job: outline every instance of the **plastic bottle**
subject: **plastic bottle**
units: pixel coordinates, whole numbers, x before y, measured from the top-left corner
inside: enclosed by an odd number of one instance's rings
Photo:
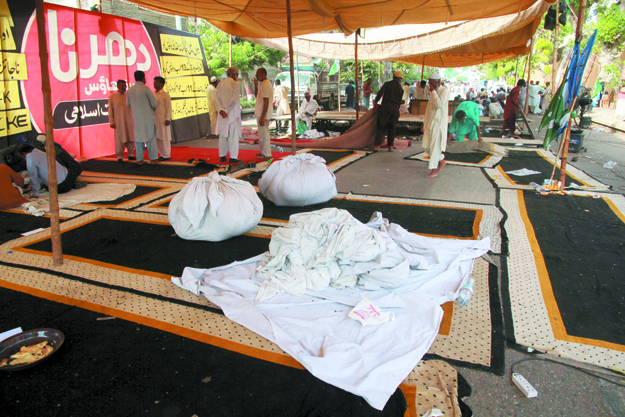
[[[461,289],[458,296],[458,300],[460,300],[460,304],[461,306],[465,306],[470,299],[471,299],[474,292],[475,281],[474,279],[470,279],[468,284],[464,285]]]
[[[530,182],[529,186],[533,189],[539,192],[541,191],[545,191],[544,187],[534,182]]]

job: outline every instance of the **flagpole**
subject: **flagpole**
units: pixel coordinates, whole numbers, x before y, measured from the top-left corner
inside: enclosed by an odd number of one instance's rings
[[[561,190],[565,187],[566,175],[566,169],[568,154],[570,139],[570,134],[572,119],[572,111],[578,98],[576,96],[571,104],[569,110],[571,114],[569,118],[566,137],[564,139],[563,148],[563,152],[561,160],[560,174]],[[585,19],[586,0],[580,0],[580,1],[575,41],[576,44],[581,44],[582,32],[583,23]]]
[[[287,27],[288,39],[289,53],[290,67],[291,91],[291,131],[292,151],[292,155],[296,155],[296,142],[297,126],[295,120],[295,91],[292,90],[295,85],[294,74],[294,68],[292,35],[291,18],[291,7],[290,0],[286,0],[287,12]]]

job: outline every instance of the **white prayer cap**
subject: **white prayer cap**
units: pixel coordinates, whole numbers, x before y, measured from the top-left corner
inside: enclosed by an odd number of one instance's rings
[[[36,140],[43,143],[46,142],[46,135],[44,134],[39,134],[36,138]]]
[[[403,78],[403,74],[402,71],[395,71],[393,76],[397,78]]]
[[[213,83],[217,81],[217,77],[216,76],[212,76],[210,79],[210,82]]]
[[[441,80],[441,76],[438,72],[434,72],[429,75],[429,79],[434,80]]]

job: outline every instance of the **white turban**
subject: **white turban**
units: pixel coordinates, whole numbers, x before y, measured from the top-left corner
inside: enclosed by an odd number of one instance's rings
[[[429,75],[429,79],[434,80],[441,80],[441,75],[437,72],[435,72]]]

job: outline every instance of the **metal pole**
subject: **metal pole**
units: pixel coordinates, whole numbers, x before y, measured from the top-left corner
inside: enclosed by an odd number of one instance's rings
[[[559,35],[559,21],[558,17],[559,13],[559,0],[556,3],[556,24],[554,37],[553,48],[553,55],[552,78],[552,89],[556,89],[557,81],[557,46]]]
[[[572,117],[570,117],[568,123],[567,134],[564,140],[564,146],[561,161],[560,175],[561,189],[565,187],[566,173],[566,167],[568,155],[569,146],[570,132],[572,121]],[[585,17],[586,4],[586,0],[582,0],[580,1],[577,25],[575,43],[581,43],[582,33],[582,28]],[[569,110],[573,109],[577,100],[577,96],[571,103]]]
[[[287,12],[287,23],[288,43],[289,49],[290,71],[291,86],[293,87],[295,85],[293,64],[293,47],[292,38],[291,15],[291,7],[290,0],[286,0]],[[292,151],[292,155],[296,155],[296,141],[297,127],[295,121],[295,95],[292,88],[291,90],[291,129]]]
[[[46,36],[44,4],[44,0],[36,0],[36,13],[42,81],[42,88],[45,120],[46,146],[46,151],[48,171],[48,183],[50,203],[51,243],[52,243],[53,263],[56,266],[62,266],[63,260],[59,218],[59,210],[55,151],[53,133],[54,127],[52,113],[51,92],[48,63],[49,57]]]
[[[299,95],[300,89],[299,70],[299,58],[300,57],[296,56],[296,68],[297,88],[297,92],[296,90],[297,98],[298,112],[300,111],[301,101]]]
[[[232,67],[232,49],[233,45],[232,40],[232,35],[229,35],[229,67]]]
[[[359,77],[358,70],[358,30],[354,33],[355,39],[355,90],[355,94],[356,116],[356,122],[359,118],[359,102],[358,81]]]
[[[340,62],[339,60],[339,64],[338,79],[339,79],[338,84],[338,107],[339,113],[341,110],[341,85],[340,87],[341,81],[341,67]]]

